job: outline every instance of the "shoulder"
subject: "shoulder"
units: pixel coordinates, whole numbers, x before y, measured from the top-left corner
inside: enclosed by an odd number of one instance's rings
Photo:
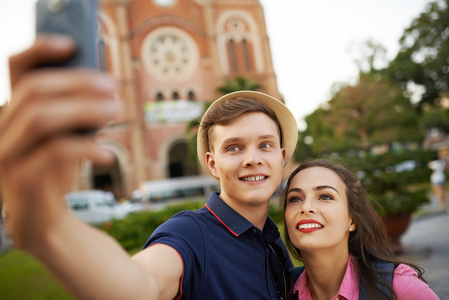
[[[166,243],[176,248],[176,244],[183,244],[202,243],[202,231],[204,226],[200,220],[201,216],[193,211],[183,211],[174,215],[157,227],[151,235],[144,248],[155,243]]]
[[[181,234],[185,234],[189,235],[190,232],[194,231],[201,230],[201,224],[205,221],[201,221],[202,217],[199,213],[192,211],[182,211],[177,213],[171,217],[163,223],[154,231],[153,235],[154,235],[160,232],[170,233],[177,234],[175,233]]]
[[[197,221],[201,216],[198,212],[187,210],[176,213],[172,216],[165,222],[161,224],[161,226],[167,224],[174,222],[184,222],[188,223],[197,222]]]
[[[397,295],[399,299],[439,299],[437,295],[432,291],[428,284],[418,278],[417,272],[409,266],[405,264],[399,264],[394,273],[393,282],[393,288]]]

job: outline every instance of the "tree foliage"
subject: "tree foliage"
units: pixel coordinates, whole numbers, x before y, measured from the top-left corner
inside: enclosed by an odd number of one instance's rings
[[[424,138],[424,133],[419,126],[419,117],[410,100],[405,97],[399,85],[385,80],[380,80],[371,72],[361,73],[357,84],[343,86],[327,104],[317,110],[312,114],[306,117],[307,129],[305,133],[300,133],[300,137],[304,136],[303,143],[307,136],[310,141],[310,148],[316,157],[329,155],[342,157],[360,176],[362,183],[372,198],[380,203],[387,214],[413,212],[422,204],[428,201],[425,191],[414,187],[418,183],[428,180],[429,174],[426,163],[429,158],[428,153],[418,149]],[[379,209],[379,214],[384,211]]]
[[[426,166],[432,155],[429,151],[422,150],[423,141],[427,130],[432,128],[449,132],[449,109],[443,109],[449,101],[449,0],[435,0],[426,7],[425,11],[413,20],[400,39],[400,49],[395,58],[382,70],[377,62],[383,63],[384,48],[369,40],[361,50],[361,58],[356,62],[360,69],[359,80],[355,85],[339,85],[330,101],[306,117],[307,129],[299,134],[301,140],[298,144],[306,148],[302,153],[310,152],[312,157],[325,156],[340,156],[357,172],[362,183],[373,200],[381,204],[385,214],[414,212],[421,204],[428,202],[427,185],[431,171]],[[412,93],[418,89],[422,88],[422,95],[417,107],[411,102]]]
[[[440,129],[445,132],[449,134],[449,109],[442,109],[441,107],[429,106],[430,107],[425,107],[424,111],[420,119],[420,124],[423,131],[428,130],[434,128]]]
[[[428,103],[433,105],[435,100],[441,96],[441,92],[449,90],[449,0],[437,0],[428,4],[424,12],[414,19],[409,27],[406,28],[400,40],[400,50],[395,59],[391,61],[389,66],[385,71],[390,78],[398,82],[406,89],[410,82],[424,87],[424,92],[421,99],[420,104]]]
[[[405,98],[400,87],[396,84],[385,81],[377,81],[373,76],[361,75],[358,83],[354,86],[349,85],[342,87],[328,103],[306,118],[309,133],[314,138],[313,149],[317,153],[325,149],[340,152],[355,149],[368,149],[377,145],[390,144],[394,142],[418,142],[423,140],[423,134],[418,129],[418,115],[409,100]]]
[[[239,76],[232,80],[228,80],[224,85],[217,88],[218,93],[226,94],[242,90],[250,90],[254,91],[262,87],[261,86],[261,85],[255,82],[253,82],[244,77]]]

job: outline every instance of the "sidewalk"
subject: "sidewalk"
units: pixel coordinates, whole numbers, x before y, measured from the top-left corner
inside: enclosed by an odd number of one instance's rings
[[[413,219],[411,225],[401,239],[404,251],[399,257],[421,266],[425,270],[424,277],[430,286],[441,299],[449,299],[449,217],[448,210],[443,210],[439,208],[437,200],[432,197],[432,203],[423,207]]]

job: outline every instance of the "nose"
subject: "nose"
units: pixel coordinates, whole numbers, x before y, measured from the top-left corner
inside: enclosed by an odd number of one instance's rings
[[[259,152],[258,154],[258,149],[256,149],[253,147],[248,147],[245,152],[243,165],[246,167],[256,165],[260,165],[262,161]]]
[[[313,201],[309,199],[306,198],[302,203],[300,210],[300,213],[301,215],[311,213],[316,213],[316,210],[313,205]]]

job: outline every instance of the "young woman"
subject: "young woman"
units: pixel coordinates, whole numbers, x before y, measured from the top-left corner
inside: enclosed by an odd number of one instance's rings
[[[351,171],[340,165],[324,160],[313,160],[301,164],[291,175],[287,183],[283,197],[284,220],[286,244],[293,255],[304,262],[304,268],[293,269],[293,278],[297,278],[294,284],[292,299],[438,299],[437,295],[432,291],[422,277],[424,271],[416,266],[399,261],[389,250],[383,222],[369,202],[365,190]]]

